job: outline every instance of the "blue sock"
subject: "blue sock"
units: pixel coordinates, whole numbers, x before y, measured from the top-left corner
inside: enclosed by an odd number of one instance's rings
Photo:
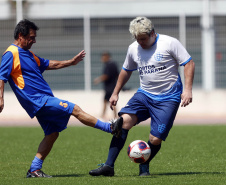
[[[122,129],[122,134],[120,138],[116,138],[114,135],[113,137],[110,145],[107,161],[104,163],[109,166],[114,167],[114,164],[118,156],[126,141],[129,130]]]
[[[43,160],[42,160],[35,156],[34,161],[33,159],[30,169],[31,173],[32,172],[42,168]]]
[[[98,119],[98,120],[94,127],[95,128],[99,129],[106,132],[111,133],[112,131],[110,126],[112,125],[108,122],[103,122]]]

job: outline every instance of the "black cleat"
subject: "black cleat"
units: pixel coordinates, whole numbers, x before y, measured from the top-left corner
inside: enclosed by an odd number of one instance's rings
[[[38,177],[45,178],[51,178],[52,176],[46,174],[42,171],[41,170],[37,170],[32,172],[29,170],[28,169],[27,176],[25,177],[29,178],[33,178],[36,177],[40,178]]]
[[[89,171],[89,174],[93,176],[101,176],[99,175],[108,176],[114,176],[114,168],[104,164],[100,164],[101,166],[99,168]]]
[[[139,167],[139,176],[149,176],[150,175],[149,168],[149,164],[140,164]]]
[[[117,118],[119,119],[111,120],[111,127],[112,133],[115,137],[119,138],[121,136],[122,132],[123,118],[121,117]]]

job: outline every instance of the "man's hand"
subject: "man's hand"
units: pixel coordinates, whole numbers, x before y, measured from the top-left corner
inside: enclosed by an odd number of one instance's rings
[[[118,99],[118,95],[116,94],[112,94],[112,95],[109,100],[110,104],[110,107],[113,111],[114,109],[114,108],[117,104]]]
[[[185,107],[191,103],[192,103],[192,91],[187,90],[186,92],[186,90],[181,94],[182,104],[181,102],[181,107]]]
[[[84,50],[83,49],[80,53],[73,57],[72,62],[73,60],[72,65],[76,65],[77,64],[84,59],[84,58],[86,54]]]

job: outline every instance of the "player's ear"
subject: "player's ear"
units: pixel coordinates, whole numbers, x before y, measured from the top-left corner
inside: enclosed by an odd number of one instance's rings
[[[18,39],[20,39],[24,38],[23,34],[21,33],[18,34]]]
[[[151,37],[155,34],[155,30],[153,29],[149,32],[148,36],[149,34],[149,37]]]

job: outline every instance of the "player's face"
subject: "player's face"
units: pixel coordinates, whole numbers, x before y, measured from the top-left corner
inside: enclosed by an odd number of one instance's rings
[[[145,33],[143,34],[141,34],[136,37],[136,39],[139,44],[143,49],[147,49],[150,48],[155,41],[155,37],[152,36],[155,35],[151,33],[151,35],[149,35]]]
[[[110,58],[108,55],[102,55],[101,57],[101,61],[104,63],[108,62]]]
[[[36,31],[32,29],[30,29],[29,34],[26,36],[19,36],[20,40],[20,44],[21,48],[24,48],[22,49],[27,50],[31,48],[34,42],[35,44],[36,42]]]

